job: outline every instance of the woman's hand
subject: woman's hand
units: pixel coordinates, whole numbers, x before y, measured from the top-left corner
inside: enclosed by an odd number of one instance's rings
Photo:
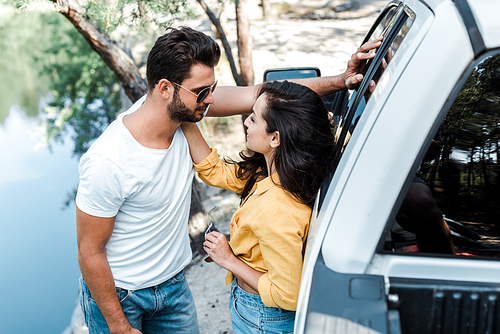
[[[258,292],[258,285],[259,279],[264,273],[255,270],[235,256],[224,234],[215,231],[207,234],[204,244],[204,249],[213,261],[223,268],[233,273],[233,275],[243,280],[251,287]]]
[[[213,261],[222,267],[226,269],[231,271],[231,264],[236,258],[232,251],[226,238],[224,234],[215,231],[207,234],[204,244],[204,249]]]

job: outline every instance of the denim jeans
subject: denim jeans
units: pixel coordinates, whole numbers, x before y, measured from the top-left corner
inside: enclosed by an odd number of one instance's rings
[[[295,311],[291,311],[278,308],[269,307],[265,306],[259,295],[254,295],[245,291],[239,287],[235,279],[231,286],[231,292],[229,306],[233,330],[235,334],[250,334],[277,333],[282,334],[293,333],[295,317]]]
[[[199,328],[194,300],[185,278],[183,270],[174,277],[156,286],[134,291],[120,288],[116,288],[117,294],[124,313],[131,326],[145,334],[162,333],[180,333],[199,334]],[[86,324],[89,329],[89,334],[110,333],[106,322],[82,277],[80,277],[80,301]]]

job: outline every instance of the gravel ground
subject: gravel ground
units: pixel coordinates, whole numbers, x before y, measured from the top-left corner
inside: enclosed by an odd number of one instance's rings
[[[336,19],[321,20],[301,19],[293,19],[294,15],[289,15],[265,21],[260,18],[260,11],[251,12],[251,33],[253,37],[253,59],[255,75],[255,83],[261,82],[265,70],[269,68],[308,66],[319,67],[323,76],[340,74],[344,69],[347,61],[359,45],[378,15],[377,11],[385,5],[387,1],[375,0],[358,0],[354,9],[338,14]],[[213,263],[203,262],[204,257],[198,255],[186,270],[187,278],[195,300],[201,334],[233,333],[228,309],[229,289],[224,282],[226,271]],[[239,200],[235,194],[203,185],[205,192],[204,205],[207,211],[217,204],[218,208],[213,215],[216,228],[223,233],[229,234],[229,222],[232,214],[238,206]],[[231,130],[212,134],[212,145],[218,148],[220,154],[236,158],[238,153],[244,146],[244,138],[239,117],[230,121]],[[85,334],[89,332],[83,327],[83,319],[80,308],[76,306],[70,325],[62,334]],[[290,7],[297,13],[310,13],[326,4],[327,0],[299,1]],[[214,36],[211,26],[204,14],[200,12],[199,19],[180,23],[203,31]],[[220,85],[234,85],[227,62],[222,61],[216,69]],[[228,38],[234,47],[233,54],[237,59],[236,40],[236,31],[234,17],[229,14],[224,24]],[[253,3],[257,0],[251,0],[251,7],[259,8]],[[337,5],[343,3],[337,0]]]

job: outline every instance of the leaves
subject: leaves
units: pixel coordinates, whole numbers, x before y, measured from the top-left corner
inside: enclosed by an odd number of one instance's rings
[[[486,58],[476,65],[462,87],[441,126],[441,139],[443,147],[440,161],[436,162],[434,166],[424,166],[437,177],[432,183],[435,197],[441,210],[454,219],[462,221],[476,221],[494,226],[498,220],[500,212],[500,105],[500,54]],[[428,175],[427,179],[434,180],[434,176]]]
[[[121,107],[120,88],[118,80],[115,75],[92,49],[74,27],[61,16],[55,15],[49,15],[45,18],[55,29],[50,30],[50,44],[41,50],[40,54],[36,59],[43,73],[53,78],[49,86],[54,98],[43,111],[43,120],[36,130],[41,137],[40,147],[49,146],[51,142],[61,140],[63,134],[71,129],[73,139],[75,143],[74,154],[78,156],[82,154],[87,150],[91,143],[115,118]]]
[[[41,76],[48,76],[51,80],[48,88],[52,92],[53,100],[44,108],[41,122],[36,131],[40,138],[38,148],[51,146],[51,143],[62,140],[63,134],[70,132],[75,144],[73,153],[77,156],[83,155],[92,143],[116,117],[121,108],[120,83],[115,74],[103,61],[71,23],[58,13],[51,12],[42,14],[44,22],[51,29],[44,29],[44,36],[49,36],[47,42],[33,53]],[[143,1],[128,0],[102,1],[91,0],[84,3],[87,18],[96,23],[115,40],[116,44],[126,46],[139,41],[153,44],[159,27],[171,25],[174,19],[192,14],[195,3],[183,0]],[[47,1],[33,0],[11,1],[18,10],[35,11],[47,5]],[[144,64],[147,53],[142,53],[136,61],[140,66]]]
[[[107,32],[110,33],[118,29],[123,28],[128,30],[133,29],[141,30],[151,25],[161,28],[165,28],[171,25],[176,18],[188,17],[192,17],[194,11],[193,2],[185,0],[142,1],[132,0],[118,0],[116,1],[88,1],[86,6],[87,14]]]

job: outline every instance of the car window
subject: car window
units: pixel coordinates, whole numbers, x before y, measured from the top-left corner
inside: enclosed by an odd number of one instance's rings
[[[339,146],[341,142],[343,147],[335,161],[335,165],[338,165],[347,144],[365,108],[366,104],[372,94],[368,89],[368,83],[372,80],[378,81],[381,77],[387,65],[399,48],[399,46],[408,32],[414,21],[415,17],[414,13],[405,6],[395,3],[385,8],[374,24],[362,43],[376,39],[383,35],[385,36],[384,41],[377,52],[382,52],[380,56],[366,62],[364,68],[361,73],[365,76],[363,82],[353,91],[345,108],[344,107],[347,100],[347,91],[342,92],[343,95],[336,95],[334,105],[338,102],[342,102],[333,114],[337,126],[336,131],[336,138]],[[329,187],[332,176],[330,174],[328,179],[321,188],[318,206],[317,215],[320,212],[324,198]]]
[[[442,121],[437,125],[426,146],[422,151],[423,158],[416,172],[412,172],[408,179],[410,184],[394,219],[390,233],[385,244],[385,249],[395,252],[436,253],[446,254],[454,251],[456,255],[477,258],[500,256],[500,54],[493,54],[476,63]]]
[[[402,7],[394,5],[392,7],[388,7],[384,13],[380,17],[376,22],[365,38],[362,44],[366,43],[368,41],[372,41],[376,39],[380,36],[386,31],[394,24],[396,15]]]
[[[400,5],[389,8],[385,11],[381,15],[366,37],[363,43],[370,40],[374,40],[384,35],[383,43],[377,51],[378,54],[372,59],[367,61],[362,72],[364,75],[364,80],[352,93],[349,101],[347,110],[340,120],[337,130],[337,136],[338,142],[346,146],[374,90],[369,88],[369,82],[373,80],[378,83],[383,74],[385,69],[399,48],[401,43],[410,29],[415,18],[414,14],[404,6]]]

